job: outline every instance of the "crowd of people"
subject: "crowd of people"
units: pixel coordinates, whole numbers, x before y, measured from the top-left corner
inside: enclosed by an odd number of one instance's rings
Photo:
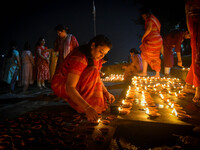
[[[189,31],[175,30],[172,31],[163,36],[162,37],[160,33],[161,25],[158,19],[152,14],[150,10],[145,9],[141,11],[141,15],[142,17],[145,21],[145,32],[142,38],[142,43],[140,47],[141,54],[135,50],[132,53],[131,50],[135,49],[136,48],[130,49],[130,53],[132,62],[129,66],[123,66],[123,69],[125,69],[124,76],[125,80],[130,80],[130,77],[134,75],[145,76],[147,76],[147,69],[149,64],[151,68],[151,69],[155,71],[156,72],[155,77],[160,77],[161,63],[160,54],[162,54],[164,59],[164,71],[165,77],[170,77],[170,70],[174,65],[174,61],[173,50],[174,48],[177,55],[178,62],[177,65],[181,67],[182,67],[181,49],[181,45],[184,40],[186,39],[190,39],[190,35]],[[135,71],[135,68],[139,68],[137,69]]]
[[[200,43],[199,39],[200,35],[199,30],[200,25],[199,24],[199,18],[200,2],[197,0],[186,0],[185,6],[186,10],[186,14],[188,31],[182,31],[178,30],[172,31],[163,36],[160,35],[160,31],[161,25],[158,19],[148,10],[142,10],[141,14],[143,19],[145,20],[145,32],[142,38],[142,43],[140,47],[141,53],[141,60],[138,52],[132,52],[130,51],[132,62],[129,66],[124,66],[125,71],[124,74],[125,80],[129,80],[131,76],[136,75],[147,76],[147,68],[150,64],[151,69],[156,71],[155,77],[160,77],[161,61],[160,57],[160,53],[162,53],[164,60],[164,73],[166,77],[170,77],[170,69],[174,66],[173,48],[175,49],[177,56],[177,65],[182,67],[181,48],[181,43],[186,39],[191,39],[192,59],[192,63],[188,74],[186,80],[186,84],[184,90],[187,93],[194,93],[195,95],[193,99],[194,102],[200,102],[200,91],[199,87],[200,87],[199,61],[200,57],[199,53],[199,47]],[[195,86],[195,89],[191,87]],[[142,63],[142,68],[141,66]]]
[[[37,78],[37,84],[39,88],[46,88],[45,81],[51,79],[51,87],[56,95],[64,99],[79,113],[85,113],[89,121],[93,121],[97,120],[99,114],[107,108],[107,103],[112,103],[115,101],[115,97],[110,93],[108,91],[101,80],[100,73],[104,56],[109,52],[112,47],[111,41],[105,35],[98,35],[91,39],[87,44],[79,46],[78,42],[74,35],[68,33],[69,29],[59,24],[56,29],[58,35],[53,49],[48,49],[45,45],[45,39],[41,37],[38,41],[35,48],[34,59],[31,53],[29,44],[25,42],[24,51],[20,54],[16,49],[16,45],[12,44],[11,48],[7,56],[7,63],[9,67],[5,68],[8,72],[5,71],[4,79],[10,86],[13,92],[17,78],[21,78],[22,84],[24,86],[23,90],[26,91],[29,85],[33,83],[33,78]],[[191,36],[192,59],[192,63],[186,81],[185,91],[195,93],[193,100],[195,102],[200,102],[200,45],[200,12],[200,0],[186,0],[185,6],[188,29],[188,31],[174,31],[169,33],[162,37],[160,33],[161,25],[159,21],[149,10],[145,9],[141,11],[141,15],[145,22],[145,31],[141,41],[142,43],[140,47],[141,54],[134,48],[130,50],[130,52],[132,63],[127,66],[124,66],[125,72],[124,74],[126,79],[135,74],[142,76],[147,76],[147,70],[148,64],[156,72],[155,77],[160,77],[161,64],[160,53],[162,53],[164,57],[165,76],[170,75],[170,69],[174,64],[172,49],[174,48],[177,53],[178,62],[178,66],[182,66],[181,51],[181,44],[184,39],[189,39]],[[195,87],[195,91],[191,88],[193,84]],[[21,77],[16,76],[21,73]],[[36,75],[34,76],[32,72]]]
[[[15,84],[18,83],[18,86],[23,87],[23,92],[28,91],[29,85],[33,84],[35,80],[39,89],[43,89],[47,88],[44,82],[50,81],[54,74],[56,69],[62,62],[67,55],[75,48],[79,46],[77,39],[72,34],[68,34],[69,29],[62,25],[58,25],[55,29],[58,36],[55,41],[54,48],[49,50],[45,43],[45,37],[40,37],[35,45],[34,49],[34,53],[32,53],[30,43],[25,41],[24,47],[22,51],[17,50],[17,44],[14,40],[10,42],[10,48],[5,58],[2,68],[1,77],[3,81],[7,83],[10,87],[10,92],[13,93],[15,88]]]

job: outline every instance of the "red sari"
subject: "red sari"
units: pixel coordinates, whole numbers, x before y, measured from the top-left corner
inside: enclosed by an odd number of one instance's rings
[[[36,57],[37,73],[37,80],[48,80],[50,79],[49,64],[46,60],[40,57],[38,53],[38,50],[41,50],[41,55],[45,57],[45,58],[49,56],[49,52],[45,51],[49,48],[45,47],[39,46],[36,48],[36,53],[37,53]]]
[[[191,36],[191,41],[192,57],[192,63],[189,71],[186,78],[186,82],[195,86],[196,87],[200,87],[200,1],[198,0],[186,0],[186,13],[188,28],[189,31]]]
[[[145,22],[145,31],[150,21],[152,24],[152,28],[150,33],[146,36],[142,42],[141,47],[140,45],[141,55],[142,59],[146,60],[149,65],[150,65],[152,69],[158,72],[160,72],[161,66],[160,52],[162,47],[162,38],[160,34],[160,30],[161,26],[159,21],[154,15],[150,15],[150,16]]]
[[[66,58],[57,71],[52,80],[51,86],[55,94],[60,97],[65,99],[71,106],[73,108],[78,112],[82,113],[84,111],[81,107],[74,103],[72,99],[68,96],[68,92],[66,89],[66,83],[68,74],[71,73],[80,76],[79,81],[76,87],[77,90],[84,100],[94,108],[97,112],[98,113],[100,113],[106,109],[106,103],[104,102],[102,84],[102,80],[101,82],[99,71],[101,66],[100,61],[95,61],[94,59],[94,65],[92,66],[88,66],[88,61],[85,55],[82,53],[77,49],[76,49],[70,53]]]

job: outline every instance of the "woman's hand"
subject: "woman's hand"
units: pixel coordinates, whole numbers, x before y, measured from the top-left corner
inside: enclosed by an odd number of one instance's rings
[[[115,101],[115,99],[114,95],[110,94],[112,93],[107,92],[105,94],[104,92],[106,99],[107,97],[107,99],[110,105],[111,104]]]
[[[86,118],[87,116],[88,121],[97,121],[98,119],[98,115],[96,111],[93,107],[89,106],[85,109]]]

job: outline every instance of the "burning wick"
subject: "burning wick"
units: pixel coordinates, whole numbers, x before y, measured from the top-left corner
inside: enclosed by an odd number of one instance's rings
[[[178,116],[178,114],[175,108],[173,108],[172,113],[173,114],[174,112],[175,116]]]
[[[175,91],[175,96],[178,97],[177,93]]]
[[[97,122],[100,123],[101,121],[100,117]]]
[[[120,107],[118,107],[118,110],[121,111],[123,109]]]
[[[146,108],[146,112],[145,110],[146,114],[149,114],[149,108]]]
[[[122,100],[122,104],[125,104],[125,100]]]

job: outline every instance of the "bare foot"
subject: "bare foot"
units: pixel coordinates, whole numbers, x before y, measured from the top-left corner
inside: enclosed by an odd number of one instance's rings
[[[193,102],[198,103],[200,102],[200,87],[196,87],[195,95],[193,99]]]
[[[158,78],[160,78],[160,75],[155,74],[157,75],[153,76],[153,77]]]
[[[147,76],[147,73],[138,73],[140,74],[136,74],[139,76]]]
[[[195,94],[195,89],[191,86],[193,85],[185,84],[183,91],[186,93],[190,93]]]
[[[156,72],[155,76],[152,77],[159,78],[160,78],[160,73],[158,72]]]

